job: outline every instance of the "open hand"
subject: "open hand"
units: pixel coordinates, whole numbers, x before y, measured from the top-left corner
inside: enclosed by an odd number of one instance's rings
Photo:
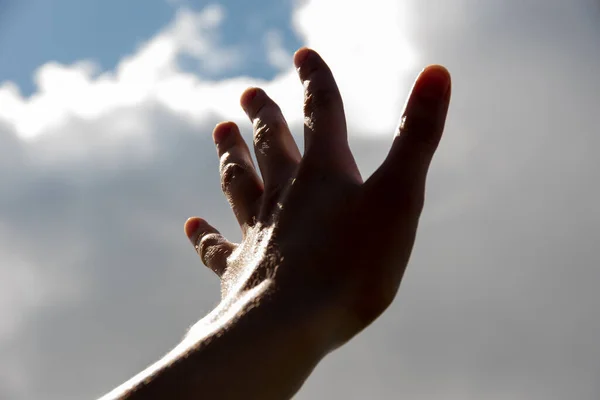
[[[241,104],[254,126],[254,144],[260,175],[254,167],[248,148],[235,124],[227,121],[216,126],[213,135],[219,157],[222,188],[244,233],[242,243],[235,244],[228,241],[202,218],[191,218],[186,222],[185,231],[202,259],[221,279],[223,300],[231,302],[246,292],[262,285],[268,287],[264,297],[280,303],[282,307],[306,316],[315,315],[314,321],[326,333],[332,349],[344,343],[378,317],[394,299],[412,250],[420,214],[423,207],[427,171],[442,134],[450,97],[450,76],[442,66],[430,66],[422,72],[415,83],[388,156],[375,173],[363,182],[347,141],[347,131],[342,100],[330,69],[316,52],[304,48],[295,53],[294,61],[305,89],[304,112],[305,152],[301,155],[279,108],[261,89],[250,88],[242,95]]]

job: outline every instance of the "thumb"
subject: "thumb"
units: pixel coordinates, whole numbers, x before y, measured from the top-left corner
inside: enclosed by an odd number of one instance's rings
[[[366,183],[370,190],[374,190],[375,198],[379,201],[390,201],[395,208],[402,204],[414,206],[418,215],[423,205],[426,175],[431,161],[441,138],[449,105],[451,86],[450,74],[443,66],[433,65],[424,69],[417,78],[405,107],[398,130],[386,160],[370,178]]]

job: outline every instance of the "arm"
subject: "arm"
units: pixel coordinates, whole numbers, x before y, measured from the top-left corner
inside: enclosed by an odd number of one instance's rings
[[[161,360],[102,398],[102,400],[133,399],[278,399],[290,398],[300,387],[316,365],[325,354],[325,344],[303,319],[283,308],[284,303],[273,301],[269,293],[270,280],[248,293],[225,310],[219,309],[193,327],[184,340]]]

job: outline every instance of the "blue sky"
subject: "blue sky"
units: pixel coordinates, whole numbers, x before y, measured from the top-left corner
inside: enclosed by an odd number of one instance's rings
[[[26,96],[34,91],[33,73],[41,65],[49,61],[56,61],[63,64],[70,64],[83,59],[93,60],[104,70],[113,69],[124,55],[133,53],[139,45],[149,39],[172,19],[177,8],[182,6],[197,11],[216,2],[172,0],[27,0],[19,1],[9,0],[3,5],[0,33],[0,82],[9,80],[17,83]],[[270,30],[276,30],[281,34],[283,46],[291,52],[301,45],[291,28],[292,0],[258,0],[253,2],[236,1],[219,2],[227,14],[221,33],[222,45],[234,44],[253,49],[252,56],[245,58],[243,68],[227,71],[212,78],[223,78],[243,73],[254,77],[271,78],[276,72],[261,52],[264,34]],[[189,63],[189,70],[194,67]]]

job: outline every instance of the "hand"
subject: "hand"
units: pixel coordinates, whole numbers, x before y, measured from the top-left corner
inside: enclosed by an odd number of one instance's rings
[[[377,171],[364,182],[348,145],[346,124],[342,100],[330,69],[315,51],[300,48],[293,59],[305,89],[304,112],[305,152],[301,155],[279,108],[261,89],[251,88],[242,93],[241,104],[254,126],[254,147],[261,176],[255,169],[248,148],[235,124],[227,121],[216,126],[213,135],[219,157],[222,188],[242,229],[243,239],[239,245],[229,242],[202,218],[191,218],[186,222],[185,231],[203,260],[221,279],[223,301],[231,304],[249,290],[266,285],[265,298],[280,303],[282,308],[314,317],[315,330],[326,331],[328,345],[332,349],[344,343],[371,323],[389,306],[396,294],[412,250],[420,214],[423,207],[427,171],[442,134],[450,97],[450,76],[442,66],[430,66],[422,72],[415,83],[389,154]]]

